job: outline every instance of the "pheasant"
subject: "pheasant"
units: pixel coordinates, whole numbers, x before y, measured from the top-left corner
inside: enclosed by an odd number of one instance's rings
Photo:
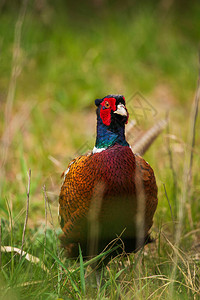
[[[67,169],[63,174],[64,178],[59,197],[59,213],[60,225],[64,234],[60,237],[67,251],[68,257],[77,257],[79,253],[78,246],[80,244],[83,256],[94,255],[101,251],[114,239],[119,236],[123,243],[124,249],[127,253],[136,251],[144,245],[151,241],[149,232],[153,223],[153,218],[157,205],[157,186],[153,170],[147,162],[138,154],[134,154],[125,137],[125,126],[128,122],[129,115],[127,110],[124,96],[120,95],[109,95],[101,99],[96,99],[95,103],[97,107],[97,133],[95,146],[92,153],[80,156],[71,161]]]

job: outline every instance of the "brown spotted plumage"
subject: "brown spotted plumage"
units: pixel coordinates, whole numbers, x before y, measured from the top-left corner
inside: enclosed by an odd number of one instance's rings
[[[147,162],[141,157],[133,153],[124,136],[124,129],[128,119],[128,113],[125,104],[125,100],[123,96],[110,95],[102,99],[96,100],[97,110],[97,140],[93,153],[81,156],[72,161],[65,172],[63,173],[64,179],[59,198],[59,208],[60,224],[64,234],[61,238],[69,256],[75,258],[78,254],[78,244],[80,244],[84,255],[93,255],[103,250],[106,245],[118,236],[123,240],[126,252],[135,251],[149,241],[149,232],[153,222],[153,218],[157,205],[157,188],[153,170]]]

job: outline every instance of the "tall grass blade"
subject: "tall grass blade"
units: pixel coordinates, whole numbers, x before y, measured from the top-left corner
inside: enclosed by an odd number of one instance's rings
[[[79,296],[80,298],[81,294],[81,293],[75,281],[75,279],[73,275],[73,272],[72,272],[64,265],[60,259],[45,246],[39,241],[40,244],[44,247],[45,247],[46,250],[53,259],[54,257],[54,259],[58,264],[59,265],[66,271],[68,275],[73,288],[74,288],[75,294],[76,292]]]
[[[118,246],[115,247],[110,249],[102,253],[101,253],[93,258],[85,262],[84,262],[83,266],[86,267],[95,263],[98,261],[102,260],[103,261],[107,255],[111,253],[120,247]],[[80,268],[78,268],[73,272],[79,271]]]
[[[21,253],[20,258],[21,259],[23,251],[24,242],[25,238],[25,233],[27,225],[28,219],[29,207],[30,191],[31,175],[31,169],[29,169],[28,178],[28,183],[27,198],[26,214],[24,225],[22,239]]]
[[[81,285],[82,295],[86,296],[85,295],[85,282],[84,269],[83,258],[81,248],[79,243],[79,248],[80,264],[80,279]]]

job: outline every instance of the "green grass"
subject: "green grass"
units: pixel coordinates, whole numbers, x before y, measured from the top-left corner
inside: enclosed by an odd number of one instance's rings
[[[195,92],[198,75],[198,61],[199,19],[200,7],[196,1],[186,8],[174,5],[167,11],[155,1],[148,5],[130,5],[126,0],[123,6],[105,3],[102,7],[96,8],[90,5],[74,7],[61,1],[56,5],[48,1],[39,9],[37,5],[30,1],[22,28],[19,54],[17,62],[18,69],[15,93],[9,119],[10,128],[5,126],[5,110],[8,104],[7,97],[12,67],[14,33],[20,7],[11,2],[1,10],[0,43],[1,52],[0,61],[0,136],[5,137],[1,142],[0,162],[5,158],[0,177],[0,193],[1,245],[21,248],[28,179],[27,174],[30,167],[32,172],[31,183],[29,218],[25,238],[24,250],[39,259],[39,263],[31,262],[13,252],[1,254],[0,295],[1,299],[188,299],[196,299],[200,297],[199,284],[200,268],[199,261],[200,205],[199,148],[200,144],[199,127],[199,119],[197,120],[196,141],[192,174],[192,181],[187,192],[184,210],[184,220],[178,250],[175,245],[175,235],[178,219],[178,211],[184,191],[184,165],[191,151],[188,139],[191,107]],[[152,234],[156,239],[155,243],[147,246],[138,253],[113,259],[101,272],[92,270],[90,265],[93,261],[86,264],[82,259],[82,254],[77,262],[67,259],[59,245],[58,236],[61,232],[57,219],[57,198],[49,196],[53,221],[48,210],[48,222],[46,227],[43,187],[45,185],[48,191],[58,194],[61,183],[60,175],[74,155],[93,147],[95,130],[95,114],[94,99],[110,93],[123,93],[128,101],[128,107],[131,113],[130,118],[134,118],[135,99],[130,97],[138,91],[156,110],[155,116],[150,112],[145,119],[141,110],[140,128],[148,129],[156,120],[164,117],[169,110],[169,138],[177,187],[174,190],[174,181],[168,151],[169,146],[166,131],[159,137],[145,155],[145,159],[149,162],[155,171],[159,192],[159,202],[153,225]],[[173,223],[163,184],[164,183],[175,220]],[[49,271],[42,270],[43,263]]]

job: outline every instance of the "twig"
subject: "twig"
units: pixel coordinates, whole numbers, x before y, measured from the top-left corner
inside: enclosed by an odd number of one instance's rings
[[[175,216],[177,213],[177,204],[176,200],[177,201],[176,197],[177,191],[177,183],[176,174],[173,163],[173,156],[172,151],[170,145],[170,140],[168,137],[167,142],[167,147],[169,158],[170,168],[172,173],[173,179],[173,195],[175,198],[174,197],[175,208],[174,206],[175,210]],[[171,134],[170,133],[169,124],[169,122],[167,122],[167,126],[166,131],[167,129],[167,135]],[[169,119],[168,112],[167,113],[166,117],[167,121]]]
[[[18,19],[16,23],[14,37],[13,56],[11,78],[8,93],[6,107],[6,120],[8,123],[10,119],[12,106],[15,94],[16,84],[16,80],[19,75],[19,71],[20,67],[19,63],[20,59],[20,48],[21,38],[22,26],[24,21],[27,5],[28,0],[24,0],[21,7]]]
[[[196,96],[194,102],[193,107],[194,107],[192,112],[191,121],[191,151],[190,155],[189,172],[189,184],[191,184],[192,178],[192,174],[193,156],[193,151],[195,144],[195,138],[196,128],[196,124],[198,113],[198,108],[200,96],[200,50],[199,52],[199,76],[197,86]]]
[[[45,264],[40,261],[39,258],[32,255],[24,251],[21,252],[21,249],[15,247],[7,246],[2,246],[1,249],[1,251],[7,253],[11,252],[15,252],[16,254],[20,254],[21,257],[21,253],[25,258],[26,260],[30,261],[30,262],[35,264],[40,263],[41,268],[45,271],[49,272],[50,271],[46,268]],[[4,265],[3,267],[4,269],[6,265]]]
[[[28,179],[28,183],[27,198],[26,214],[24,225],[22,239],[22,243],[21,252],[20,259],[21,259],[23,251],[24,241],[25,237],[25,233],[27,225],[28,217],[29,209],[29,205],[30,191],[31,175],[31,169],[29,169]]]

